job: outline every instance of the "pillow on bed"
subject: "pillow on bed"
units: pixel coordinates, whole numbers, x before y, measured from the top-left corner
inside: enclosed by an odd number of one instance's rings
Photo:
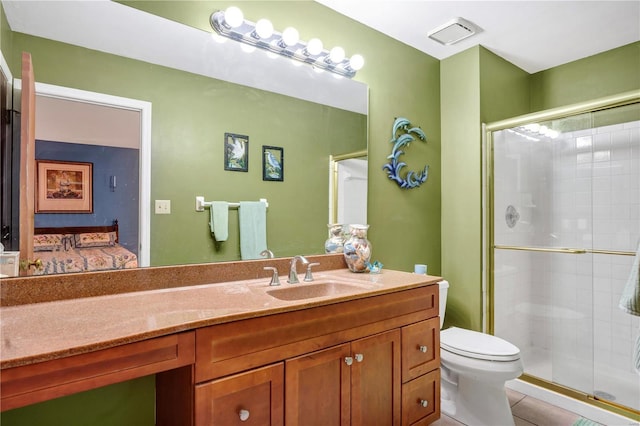
[[[115,245],[115,232],[104,232],[100,233],[87,233],[75,234],[74,237],[75,247],[80,248],[94,247],[113,246]]]
[[[33,246],[34,252],[43,251],[59,251],[66,250],[69,242],[69,236],[65,234],[41,234],[39,235],[34,235],[33,240],[34,248]]]

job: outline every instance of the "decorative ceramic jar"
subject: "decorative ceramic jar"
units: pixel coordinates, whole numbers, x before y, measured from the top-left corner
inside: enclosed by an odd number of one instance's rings
[[[348,267],[353,272],[365,272],[367,269],[367,265],[371,258],[371,245],[367,237],[368,225],[352,224],[354,225],[350,225],[350,236],[344,244],[344,249],[343,254]]]
[[[328,224],[329,234],[329,238],[325,242],[325,253],[342,253],[345,240],[343,232],[343,224]]]

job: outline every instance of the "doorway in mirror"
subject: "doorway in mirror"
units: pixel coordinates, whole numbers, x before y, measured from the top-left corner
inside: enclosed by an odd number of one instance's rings
[[[344,225],[344,230],[348,233],[350,224],[367,224],[367,201],[368,179],[368,163],[366,150],[354,153],[332,157],[330,163],[331,170],[330,211],[329,219],[331,223],[339,223]]]

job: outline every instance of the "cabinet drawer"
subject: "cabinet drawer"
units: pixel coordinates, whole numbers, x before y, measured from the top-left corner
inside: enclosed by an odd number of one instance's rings
[[[195,386],[195,426],[226,425],[263,425],[280,426],[284,424],[284,365],[280,363]]]
[[[432,370],[439,368],[440,360],[440,339],[439,330],[440,326],[439,317],[435,317],[428,320],[422,321],[402,328],[402,379],[403,383],[413,379]]]
[[[413,380],[403,385],[402,392],[403,407],[402,422],[402,426],[415,425],[427,425],[437,420],[440,416],[440,370],[438,369]]]
[[[193,364],[194,360],[194,332],[185,332],[76,355],[2,370],[0,375],[1,399],[1,411],[12,409],[107,385],[112,384]]]
[[[438,311],[438,285],[432,285],[397,292],[294,311],[237,321],[196,329],[196,354],[195,377],[196,383],[222,377],[304,354],[411,324],[436,316]]]

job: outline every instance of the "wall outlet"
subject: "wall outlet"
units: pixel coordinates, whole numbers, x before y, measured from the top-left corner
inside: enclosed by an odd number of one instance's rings
[[[171,204],[170,200],[155,200],[155,214],[170,214],[171,212]]]

